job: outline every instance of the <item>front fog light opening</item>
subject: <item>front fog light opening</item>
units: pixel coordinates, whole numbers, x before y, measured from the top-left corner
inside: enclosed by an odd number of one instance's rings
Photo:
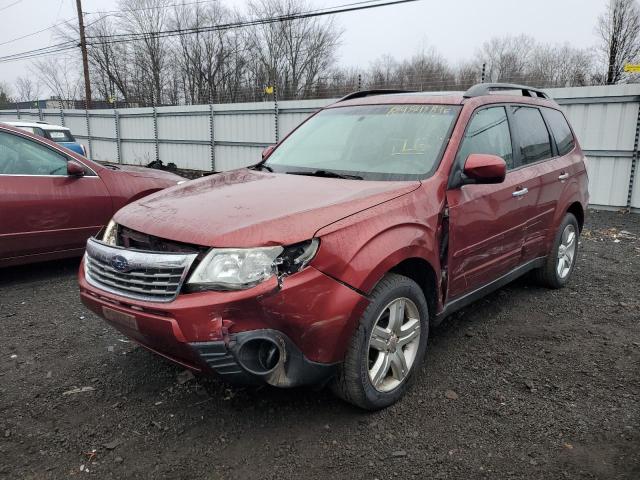
[[[284,355],[278,344],[271,339],[261,338],[256,338],[248,340],[240,346],[238,353],[238,361],[244,369],[254,374],[260,375],[264,375],[272,372],[279,364]]]

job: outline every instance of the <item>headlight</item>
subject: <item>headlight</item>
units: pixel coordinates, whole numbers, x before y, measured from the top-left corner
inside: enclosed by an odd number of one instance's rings
[[[117,242],[117,224],[111,219],[105,229],[101,239],[102,242],[108,245],[116,246]]]
[[[242,249],[223,248],[210,250],[191,275],[187,283],[191,289],[202,290],[239,290],[253,287],[275,275],[287,275],[298,271],[305,267],[316,253],[319,243],[317,238],[309,241],[286,247],[277,246]]]
[[[188,284],[211,289],[230,290],[249,288],[268,279],[276,273],[275,261],[282,251],[283,247],[270,247],[246,249],[212,249],[200,263],[189,279]]]

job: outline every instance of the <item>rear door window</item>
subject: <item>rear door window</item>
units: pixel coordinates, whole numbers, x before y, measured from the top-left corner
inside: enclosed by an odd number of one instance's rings
[[[458,162],[462,165],[466,160],[469,155],[475,153],[497,155],[503,159],[509,169],[513,168],[513,154],[511,137],[505,107],[499,106],[495,107],[483,108],[475,113],[468,126],[458,154]]]
[[[74,138],[68,130],[47,130],[47,134],[48,134],[50,139],[56,142],[75,142]]]
[[[515,105],[511,107],[515,131],[517,134],[517,147],[519,150],[520,160],[523,165],[534,163],[552,157],[552,151],[549,133],[541,114],[538,108]]]
[[[563,156],[572,151],[575,146],[575,140],[566,118],[560,111],[549,108],[543,108],[544,115],[555,140],[559,155]]]

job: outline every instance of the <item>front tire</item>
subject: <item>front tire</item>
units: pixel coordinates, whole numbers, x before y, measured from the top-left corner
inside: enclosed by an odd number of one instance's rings
[[[539,268],[536,272],[537,279],[541,284],[550,288],[556,289],[564,287],[568,282],[573,272],[577,257],[580,230],[576,217],[571,213],[567,213],[561,223],[553,243],[552,249],[546,259],[543,267]]]
[[[345,360],[339,369],[338,374],[332,385],[333,392],[346,401],[367,410],[379,410],[397,402],[405,393],[422,362],[425,354],[428,336],[429,318],[428,306],[424,295],[418,284],[409,278],[396,274],[388,274],[378,283],[371,296],[371,302],[361,317],[359,325],[352,338]]]

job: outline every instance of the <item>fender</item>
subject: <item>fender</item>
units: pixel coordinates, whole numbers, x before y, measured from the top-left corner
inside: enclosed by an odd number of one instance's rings
[[[315,235],[321,239],[321,245],[317,257],[311,262],[315,268],[359,291],[368,295],[383,276],[395,266],[405,260],[412,258],[420,258],[428,262],[437,273],[440,269],[439,252],[437,237],[439,214],[438,205],[428,201],[420,193],[421,189],[413,193],[364,211],[321,229]]]
[[[581,171],[574,175],[570,180],[563,191],[561,196],[558,200],[556,210],[554,214],[552,226],[548,231],[547,237],[545,240],[545,250],[549,251],[554,240],[559,226],[568,210],[573,204],[578,203],[582,208],[583,213],[586,213],[587,207],[586,200],[581,192],[585,192],[587,188],[584,184],[582,187],[579,183],[587,181],[585,172]]]

